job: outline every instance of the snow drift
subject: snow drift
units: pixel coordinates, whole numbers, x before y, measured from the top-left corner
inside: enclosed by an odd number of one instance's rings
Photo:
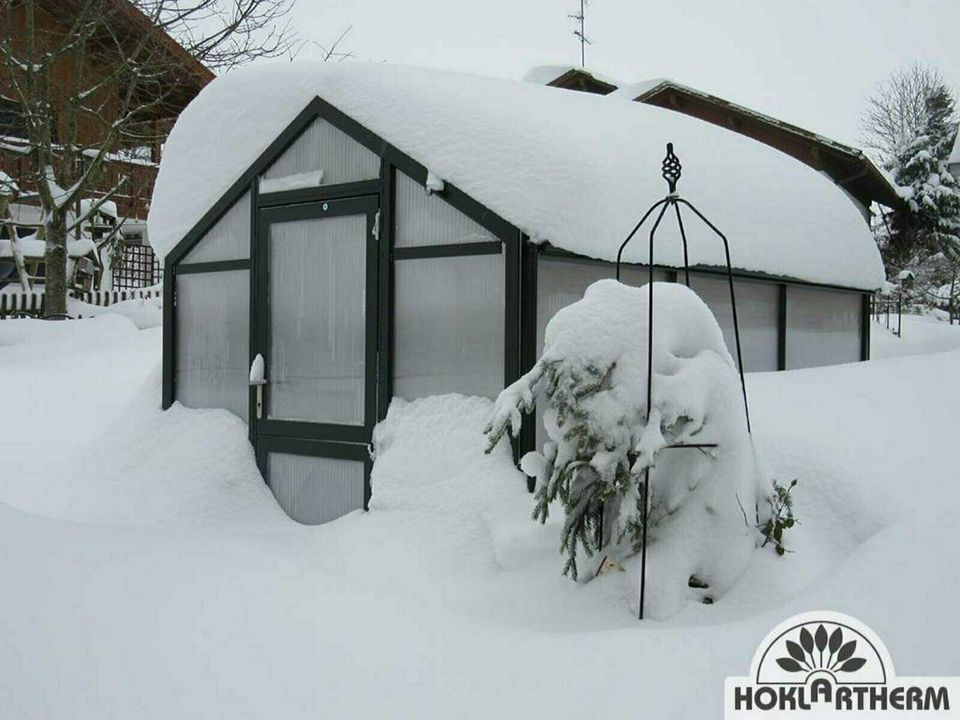
[[[0,704],[4,718],[289,718],[426,717],[441,711],[461,718],[631,716],[640,706],[649,717],[721,718],[723,678],[745,672],[758,642],[786,616],[828,607],[860,617],[884,639],[902,676],[953,675],[960,669],[956,600],[960,592],[955,446],[960,388],[960,327],[906,316],[902,339],[874,325],[874,356],[913,355],[842,366],[748,376],[755,439],[777,478],[802,478],[792,555],[758,552],[741,580],[713,606],[690,602],[667,622],[635,620],[635,568],[584,585],[572,583],[557,573],[557,521],[541,526],[529,520],[529,495],[506,450],[484,457],[481,430],[491,408],[489,400],[448,397],[399,406],[375,471],[373,508],[318,527],[302,527],[285,518],[264,488],[239,504],[236,484],[221,480],[228,469],[253,492],[259,480],[241,423],[220,412],[179,409],[168,426],[158,406],[152,377],[160,357],[160,330],[137,331],[124,317],[102,317],[82,322],[0,321],[0,375],[5,380],[0,439],[0,582]],[[89,493],[109,505],[111,518],[76,511],[69,501]],[[152,464],[150,496],[138,478],[145,461]],[[117,481],[108,489],[94,470],[99,461]],[[444,479],[478,494],[441,493]],[[75,460],[89,457],[90,472],[75,472]],[[103,445],[121,422],[131,430]]]

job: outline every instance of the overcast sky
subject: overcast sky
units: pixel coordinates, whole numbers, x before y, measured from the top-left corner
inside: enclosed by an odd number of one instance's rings
[[[587,47],[587,66],[628,82],[666,76],[847,142],[856,142],[863,101],[877,83],[898,67],[917,62],[938,66],[954,88],[960,87],[960,0],[588,0],[586,34],[594,43]],[[578,11],[580,0],[296,0],[293,17],[301,35],[326,44],[350,24],[354,26],[343,45],[361,60],[398,62],[517,78],[534,65],[579,62],[579,44],[572,34],[573,22],[565,16]],[[316,57],[318,50],[308,47],[300,57]]]

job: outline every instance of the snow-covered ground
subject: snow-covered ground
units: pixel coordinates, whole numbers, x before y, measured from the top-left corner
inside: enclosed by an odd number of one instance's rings
[[[529,522],[530,495],[505,454],[482,455],[488,401],[448,396],[394,407],[380,434],[372,510],[317,527],[301,527],[283,516],[259,478],[243,424],[225,411],[159,410],[159,328],[139,330],[125,317],[114,315],[63,323],[0,321],[0,718],[256,717],[571,717],[576,716],[719,717],[724,676],[745,674],[755,646],[772,626],[795,612],[822,608],[847,612],[870,624],[888,644],[899,675],[960,675],[956,606],[960,591],[960,552],[952,531],[960,525],[960,470],[954,454],[960,402],[960,327],[907,317],[902,340],[874,326],[874,357],[870,363],[748,377],[755,437],[777,479],[799,478],[795,508],[801,524],[785,537],[794,552],[780,559],[769,548],[758,551],[740,582],[712,606],[692,602],[669,621],[637,623],[634,573],[613,573],[581,586],[559,576],[558,529]]]

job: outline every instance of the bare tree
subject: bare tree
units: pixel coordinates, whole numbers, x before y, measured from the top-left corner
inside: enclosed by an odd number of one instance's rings
[[[956,135],[955,94],[937,69],[916,65],[893,74],[870,99],[863,123],[864,140],[876,153],[895,183],[906,190],[901,207],[881,209],[873,229],[888,275],[901,297],[917,307],[937,307],[941,302],[942,289],[956,271],[960,260],[960,186],[950,173],[947,163]]]
[[[342,43],[353,27],[351,23],[330,45],[325,45],[315,41],[312,43],[320,50],[322,62],[340,62],[354,57],[354,52],[340,48]]]
[[[875,151],[882,163],[890,162],[906,145],[914,140],[924,127],[927,113],[927,100],[936,91],[946,85],[943,77],[938,69],[916,64],[892,74],[887,80],[880,84],[867,102],[867,109],[863,115],[861,125],[864,145]]]
[[[0,0],[0,89],[19,106],[30,149],[28,169],[18,181],[22,190],[39,202],[42,219],[34,237],[45,241],[45,305],[47,317],[67,314],[67,238],[126,183],[123,177],[86,206],[84,213],[74,212],[82,198],[90,197],[110,156],[126,149],[159,143],[165,129],[160,121],[175,116],[168,108],[183,100],[185,74],[194,60],[223,70],[259,58],[294,54],[299,43],[286,20],[293,0],[46,0]],[[184,62],[183,50],[194,59]]]

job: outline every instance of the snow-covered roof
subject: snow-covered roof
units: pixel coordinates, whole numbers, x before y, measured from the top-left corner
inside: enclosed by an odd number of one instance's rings
[[[19,188],[15,180],[4,171],[0,169],[0,196],[8,196],[6,197],[14,196],[19,192]]]
[[[669,141],[684,165],[679,191],[698,206],[730,239],[733,264],[740,269],[871,290],[883,284],[882,263],[870,232],[857,206],[821,174],[769,147],[725,129],[665,109],[521,82],[389,64],[331,64],[283,63],[244,68],[215,79],[182,113],[166,144],[149,215],[150,242],[162,257],[181,239],[312,99],[317,95],[535,239],[594,258],[614,260],[619,244],[649,205],[666,194],[659,168]],[[696,222],[687,222],[692,264],[722,265],[724,256],[717,240]],[[678,242],[671,240],[667,223],[656,262],[675,266],[683,263]],[[646,257],[645,241],[639,238],[624,255],[627,261],[642,262]]]
[[[958,132],[948,161],[948,165],[960,164],[960,132]]]
[[[45,257],[46,247],[44,240],[37,240],[32,236],[28,238],[19,238],[18,243],[18,249],[25,258],[37,259]],[[68,240],[67,244],[68,256],[73,259],[96,253],[96,246],[92,240],[83,237],[76,240]],[[0,259],[13,258],[13,250],[9,239],[0,239]]]
[[[786,147],[769,134],[771,130],[812,143],[817,149],[819,157],[825,152],[836,153],[848,159],[835,168],[826,158],[818,157],[826,173],[867,207],[874,201],[883,204],[898,203],[897,198],[903,198],[902,189],[870,158],[861,149],[753,109],[667,78],[658,78],[623,86],[608,95],[612,100],[625,99],[667,107],[719,124],[730,122],[729,113],[748,119],[766,129],[761,134],[754,134],[748,129],[741,128],[737,131],[790,154]],[[699,100],[715,108],[724,108],[726,117],[721,120],[706,118],[688,106],[674,107],[662,103],[657,99],[673,91]],[[857,190],[850,186],[856,181],[867,185]],[[851,168],[850,161],[859,167]]]
[[[548,85],[569,73],[577,73],[617,88],[621,85],[621,81],[603,73],[590,69],[582,68],[578,66],[565,64],[535,66],[526,71],[522,77],[523,81],[535,84]]]
[[[663,89],[672,88],[708,100],[715,104],[721,104],[736,110],[740,113],[757,118],[768,124],[782,127],[816,140],[818,144],[829,146],[847,153],[861,155],[862,151],[848,144],[843,143],[816,132],[804,129],[757,110],[728,100],[669,78],[656,78],[642,81],[620,87],[609,97],[642,101]]]

